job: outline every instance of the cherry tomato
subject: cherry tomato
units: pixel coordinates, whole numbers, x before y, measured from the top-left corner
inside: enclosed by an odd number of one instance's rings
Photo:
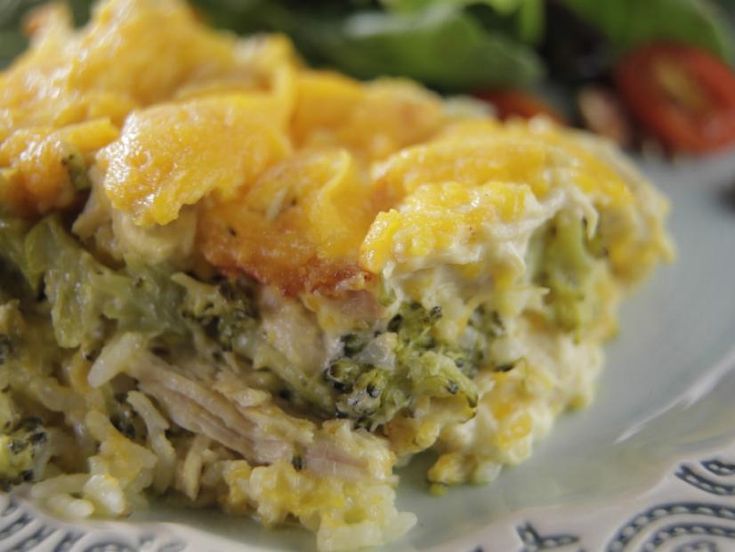
[[[620,94],[634,116],[668,148],[678,151],[697,153],[714,151],[735,143],[735,75],[730,68],[711,54],[698,48],[672,43],[654,43],[635,50],[621,59],[615,67],[615,81]]]
[[[514,116],[528,119],[538,115],[545,115],[559,124],[566,125],[567,121],[560,113],[537,97],[527,92],[516,89],[506,89],[504,90],[484,91],[476,94],[476,97],[489,103],[495,108],[500,119],[504,120]]]

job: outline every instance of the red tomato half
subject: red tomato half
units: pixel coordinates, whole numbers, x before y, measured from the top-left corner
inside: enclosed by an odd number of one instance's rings
[[[525,91],[514,89],[508,89],[504,90],[486,91],[477,93],[476,97],[493,105],[497,112],[499,118],[503,120],[514,116],[528,119],[538,115],[545,115],[559,124],[566,125],[567,123],[563,116],[550,106],[537,97]]]
[[[707,52],[690,46],[668,43],[657,43],[640,48],[625,56],[615,67],[615,79],[619,92],[635,117],[668,147],[674,150],[696,153],[714,151],[735,143],[735,75],[729,67]]]

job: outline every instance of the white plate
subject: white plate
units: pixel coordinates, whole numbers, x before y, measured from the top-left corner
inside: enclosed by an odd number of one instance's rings
[[[440,499],[427,494],[419,461],[402,470],[398,507],[418,513],[418,527],[388,550],[483,551],[600,550],[673,550],[685,552],[735,549],[735,370],[735,173],[735,155],[673,165],[646,163],[644,169],[671,199],[674,207],[669,224],[679,250],[679,262],[661,269],[623,308],[620,338],[608,347],[607,364],[594,405],[581,412],[563,416],[529,461],[505,472],[490,486],[456,488]],[[5,510],[0,504],[0,550],[112,552],[146,550],[161,552],[198,551],[313,550],[313,537],[300,530],[265,531],[251,521],[210,512],[184,512],[157,506],[127,522],[66,525],[33,511],[26,503],[5,497]]]

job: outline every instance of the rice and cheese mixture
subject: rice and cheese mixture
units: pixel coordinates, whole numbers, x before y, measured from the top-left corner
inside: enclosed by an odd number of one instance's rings
[[[242,39],[207,28],[184,3],[176,0],[107,0],[97,5],[91,23],[76,31],[63,8],[53,4],[33,14],[31,48],[0,76],[0,478],[6,487],[31,482],[31,494],[50,511],[79,518],[128,515],[154,496],[255,517],[268,527],[295,520],[315,533],[320,551],[379,545],[403,535],[416,522],[413,514],[395,510],[395,469],[422,451],[433,450],[437,459],[426,475],[432,487],[493,480],[502,466],[522,461],[560,412],[589,403],[602,360],[601,345],[615,333],[619,298],[672,252],[663,228],[666,202],[620,155],[600,140],[543,121],[499,123],[469,100],[445,100],[413,83],[393,78],[366,83],[304,66],[284,36]]]

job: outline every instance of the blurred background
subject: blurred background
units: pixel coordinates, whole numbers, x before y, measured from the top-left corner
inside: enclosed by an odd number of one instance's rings
[[[670,157],[677,154],[698,155],[730,149],[735,145],[735,0],[441,0],[194,0],[190,3],[209,23],[243,34],[276,31],[289,35],[309,64],[331,68],[365,79],[388,76],[413,78],[444,94],[467,94],[488,103],[501,118],[544,114],[564,124],[590,129],[629,149]],[[0,63],[8,64],[27,44],[23,20],[43,0],[0,0]],[[92,0],[66,0],[78,25],[87,19]]]

